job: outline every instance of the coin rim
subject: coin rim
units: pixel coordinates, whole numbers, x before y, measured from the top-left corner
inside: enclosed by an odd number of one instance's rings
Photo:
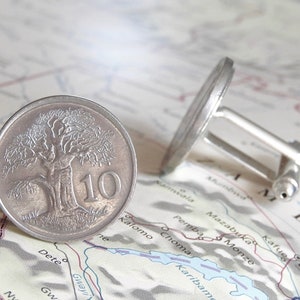
[[[103,225],[99,226],[95,225],[93,230],[88,230],[79,234],[73,233],[69,234],[51,233],[47,235],[40,233],[34,232],[29,228],[28,228],[21,222],[15,219],[7,209],[0,196],[0,207],[7,217],[21,230],[34,237],[45,241],[56,242],[65,242],[77,239],[86,238],[92,236],[116,220],[128,204],[134,193],[137,176],[137,161],[135,149],[129,134],[118,118],[103,106],[91,100],[81,97],[73,95],[54,95],[52,96],[47,96],[31,102],[17,111],[8,119],[0,130],[0,143],[8,130],[17,120],[28,112],[44,105],[48,105],[60,103],[68,103],[83,106],[85,105],[90,109],[102,115],[107,119],[119,130],[127,144],[131,155],[132,169],[132,183],[126,199],[117,212],[113,212],[114,216],[107,222]]]
[[[166,174],[171,173],[188,155],[191,151],[198,138],[204,134],[209,121],[217,110],[223,97],[225,94],[229,86],[234,73],[233,64],[233,60],[227,57],[223,57],[218,63],[208,77],[193,101],[183,118],[172,140],[162,161],[161,168],[161,173]]]

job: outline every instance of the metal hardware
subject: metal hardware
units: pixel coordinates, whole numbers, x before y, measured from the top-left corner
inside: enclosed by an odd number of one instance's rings
[[[294,143],[288,143],[249,120],[231,109],[220,105],[222,99],[231,81],[234,72],[232,60],[226,57],[221,60],[209,76],[184,117],[179,127],[163,160],[162,169],[163,173],[168,173],[174,170],[190,152],[192,147],[198,138],[201,137],[208,143],[214,146],[259,175],[273,183],[273,190],[277,198],[288,200],[292,198],[299,188],[300,172],[300,160],[299,143],[296,148]],[[259,140],[277,152],[281,155],[281,163],[278,171],[273,170],[213,134],[207,130],[208,124],[212,118],[224,118],[233,124]]]

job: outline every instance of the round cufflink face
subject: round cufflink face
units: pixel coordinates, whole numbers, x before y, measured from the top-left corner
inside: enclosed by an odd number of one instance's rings
[[[181,163],[191,150],[192,147],[200,136],[204,135],[207,125],[220,105],[221,101],[229,86],[234,73],[233,62],[230,58],[224,57],[213,70],[207,79],[199,92],[195,98],[187,112],[183,118],[167,151],[162,163],[162,173],[170,173]]]

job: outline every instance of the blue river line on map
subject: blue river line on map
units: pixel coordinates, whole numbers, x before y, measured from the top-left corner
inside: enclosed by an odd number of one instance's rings
[[[152,251],[148,252],[142,252],[134,250],[121,248],[107,248],[107,250],[113,254],[128,255],[133,255],[146,258],[154,262],[164,264],[164,265],[171,264],[177,264],[178,268],[181,268],[185,266],[193,269],[199,273],[203,274],[206,280],[211,280],[217,278],[222,278],[226,280],[229,284],[233,284],[236,286],[236,290],[231,292],[231,296],[239,296],[246,295],[254,299],[261,299],[259,300],[270,299],[267,295],[260,290],[254,287],[252,280],[245,276],[239,276],[236,272],[224,270],[222,269],[214,263],[208,260],[204,260],[198,257],[189,257],[182,255],[175,255],[171,253],[167,253]]]

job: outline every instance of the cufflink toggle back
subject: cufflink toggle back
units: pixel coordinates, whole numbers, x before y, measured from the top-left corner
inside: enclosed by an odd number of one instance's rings
[[[297,191],[299,186],[300,169],[300,144],[296,142],[292,143],[288,143],[230,109],[219,105],[231,81],[234,72],[232,59],[227,58],[223,58],[211,73],[188,110],[181,123],[175,135],[163,160],[162,169],[162,173],[170,173],[179,165],[188,154],[199,137],[202,137],[208,143],[216,147],[227,154],[234,159],[267,180],[273,182],[273,192],[277,198],[288,200],[292,198]],[[281,157],[280,166],[277,172],[266,166],[207,130],[207,126],[212,118],[223,118],[240,128],[280,154]]]

